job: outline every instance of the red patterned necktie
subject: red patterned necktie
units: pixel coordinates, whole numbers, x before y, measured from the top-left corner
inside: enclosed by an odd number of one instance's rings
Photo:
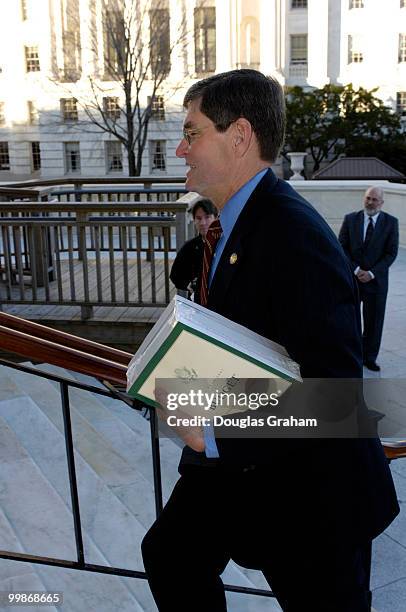
[[[214,252],[218,241],[223,233],[219,219],[215,219],[209,227],[204,242],[204,247],[203,264],[200,291],[200,305],[206,306],[208,299],[208,283],[210,268]]]

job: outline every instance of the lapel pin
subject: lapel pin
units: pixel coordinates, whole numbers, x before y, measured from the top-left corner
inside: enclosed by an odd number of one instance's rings
[[[234,254],[231,254],[230,259],[231,260],[229,260],[232,265],[236,263],[238,258],[238,257],[236,253],[232,253]]]

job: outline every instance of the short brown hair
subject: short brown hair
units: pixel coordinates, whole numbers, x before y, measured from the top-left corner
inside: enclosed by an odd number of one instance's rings
[[[214,75],[193,84],[186,93],[183,104],[185,109],[191,101],[200,99],[200,111],[213,121],[217,130],[223,132],[238,118],[243,117],[249,121],[258,140],[261,159],[265,161],[275,162],[283,143],[285,130],[285,101],[282,87],[275,78],[267,77],[259,71],[248,69],[240,69]]]

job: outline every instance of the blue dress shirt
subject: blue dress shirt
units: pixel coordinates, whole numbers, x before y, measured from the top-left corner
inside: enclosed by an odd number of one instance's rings
[[[258,184],[266,173],[268,169],[267,167],[256,174],[235,193],[226,203],[220,213],[220,220],[223,232],[216,246],[211,265],[209,276],[209,288],[211,284],[223,251],[238,218],[250,196]],[[216,444],[213,425],[203,427],[203,432],[205,444],[205,453],[208,458],[219,458],[218,448]]]

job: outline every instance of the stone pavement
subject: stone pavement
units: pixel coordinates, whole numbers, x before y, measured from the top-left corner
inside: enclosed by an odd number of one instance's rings
[[[377,612],[404,612],[406,608],[406,459],[400,459],[392,462],[391,466],[401,510],[400,514],[384,533],[375,540],[373,548],[372,579],[373,599],[373,605]],[[406,405],[406,248],[401,248],[398,257],[390,270],[390,286],[387,305],[382,346],[378,361],[381,366],[381,372],[377,374],[372,373],[365,369],[363,374],[369,378],[391,379],[390,385],[398,391],[403,399],[402,406]]]

